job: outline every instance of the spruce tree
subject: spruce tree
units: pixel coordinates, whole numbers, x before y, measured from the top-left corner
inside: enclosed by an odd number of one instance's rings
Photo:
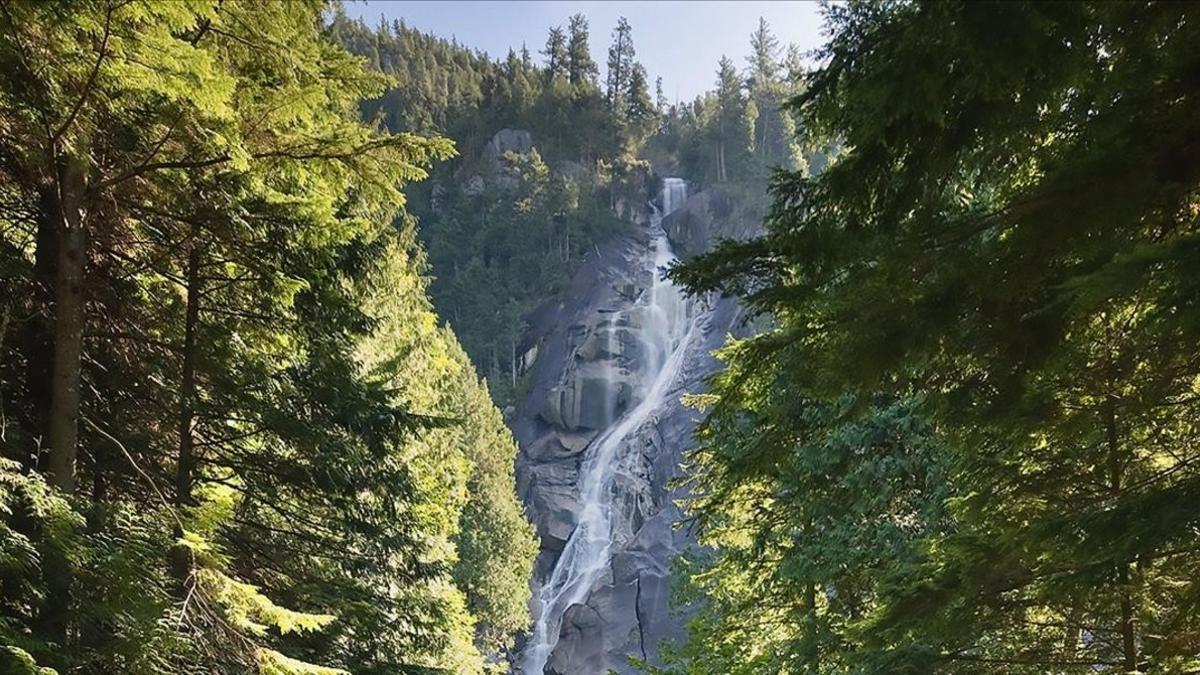
[[[716,182],[728,181],[731,167],[735,173],[746,168],[746,158],[753,148],[753,122],[747,118],[747,101],[742,89],[742,82],[731,60],[723,56],[718,65],[715,98],[717,108],[712,132],[715,149]]]
[[[606,101],[612,114],[624,122],[628,112],[627,94],[632,76],[635,52],[632,40],[631,26],[624,17],[619,17],[617,25],[613,32],[612,41],[608,51],[606,83]]]
[[[631,72],[624,97],[626,104],[627,125],[630,142],[636,146],[641,145],[650,134],[657,130],[659,115],[656,107],[650,95],[645,68],[639,63],[634,63],[631,68]]]
[[[760,18],[758,27],[751,37],[751,54],[747,59],[749,65],[747,83],[750,99],[754,101],[758,114],[754,132],[755,154],[764,162],[770,164],[786,158],[788,144],[791,138],[786,129],[784,119],[789,114],[782,110],[785,94],[780,75],[779,48],[778,40],[772,35],[765,19]]]

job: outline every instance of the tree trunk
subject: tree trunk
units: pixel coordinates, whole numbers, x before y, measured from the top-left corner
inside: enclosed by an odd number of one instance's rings
[[[1133,605],[1130,591],[1129,564],[1121,563],[1118,572],[1118,582],[1120,586],[1120,608],[1121,618],[1120,631],[1122,639],[1123,666],[1126,673],[1137,672],[1138,659],[1135,630]]]
[[[178,421],[178,460],[176,472],[176,505],[190,504],[195,461],[194,450],[194,417],[196,342],[201,288],[201,282],[199,274],[201,261],[201,246],[199,240],[199,228],[193,225],[186,274],[186,302],[182,369],[181,367],[180,407]]]
[[[770,156],[768,146],[769,114],[767,114],[769,107],[765,105],[765,100],[760,102],[759,120],[761,120],[760,128],[761,130],[759,156],[765,160],[769,160]]]
[[[1120,609],[1120,621],[1118,630],[1121,636],[1123,668],[1125,672],[1136,672],[1138,659],[1133,606],[1130,587],[1130,564],[1122,562],[1118,566],[1118,589]],[[1122,481],[1123,467],[1119,447],[1117,427],[1115,416],[1115,402],[1110,398],[1107,402],[1105,412],[1105,425],[1109,450],[1110,486],[1114,501],[1119,500],[1122,493]]]
[[[1074,661],[1078,652],[1079,642],[1082,635],[1082,631],[1079,625],[1080,616],[1080,612],[1076,610],[1070,610],[1066,616],[1066,624],[1064,628],[1063,646],[1064,656],[1063,660],[1069,662]]]
[[[54,339],[53,362],[50,389],[51,402],[47,426],[48,446],[47,469],[54,484],[69,493],[75,491],[75,464],[77,452],[83,332],[85,310],[83,293],[87,240],[84,209],[81,202],[86,185],[81,169],[75,162],[68,160],[62,170],[56,214],[57,247],[54,296]]]
[[[40,194],[34,255],[32,311],[29,318],[21,328],[26,364],[25,378],[30,400],[30,414],[22,419],[27,432],[37,443],[23,459],[24,467],[28,470],[46,467],[38,465],[45,461],[41,455],[45,448],[51,397],[50,388],[53,366],[53,310],[55,281],[57,265],[58,234],[56,227],[57,204],[53,191],[46,189]]]
[[[52,484],[69,494],[75,491],[75,465],[78,438],[83,330],[85,312],[83,290],[87,245],[84,209],[82,199],[87,184],[80,163],[67,159],[60,165],[57,183],[44,194],[42,204],[50,229],[45,233],[51,240],[42,242],[42,232],[39,226],[39,250],[45,243],[53,252],[53,310],[48,391],[49,411],[45,419],[47,440],[46,471]],[[72,575],[71,563],[63,550],[52,545],[45,553],[41,571],[48,592],[38,620],[47,635],[61,646],[66,644],[71,615]]]
[[[815,584],[809,583],[805,590],[805,607],[806,611],[805,622],[805,632],[803,656],[803,662],[807,667],[805,672],[819,672],[819,641],[817,619],[817,607],[816,588]]]

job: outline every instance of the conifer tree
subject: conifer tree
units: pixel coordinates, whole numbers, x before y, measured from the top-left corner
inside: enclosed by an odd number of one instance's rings
[[[7,99],[0,113],[0,285],[17,291],[0,299],[0,640],[0,670],[13,658],[70,672],[205,673],[283,673],[400,672],[427,669],[482,672],[484,651],[503,650],[522,625],[533,541],[511,488],[512,441],[458,348],[428,307],[422,262],[401,188],[451,152],[446,140],[388,131],[360,118],[360,104],[382,93],[388,80],[327,38],[322,3],[96,2],[64,4],[10,3],[0,10],[0,86]],[[455,95],[431,67],[410,80],[435,110],[402,112],[424,127],[445,123],[444,111],[478,94],[469,82]],[[388,60],[379,40],[359,40],[372,63]],[[525,78],[531,67],[518,59],[513,78]],[[419,50],[425,43],[410,31],[402,36]],[[56,427],[47,458],[37,454]]]
[[[715,99],[716,109],[713,136],[715,148],[716,181],[721,182],[729,181],[729,171],[732,166],[735,172],[746,167],[746,156],[753,148],[753,122],[747,115],[748,109],[741,82],[731,59],[723,56],[718,65]]]
[[[606,101],[613,116],[624,122],[628,112],[627,94],[632,76],[635,53],[633,44],[631,27],[625,17],[619,17],[617,25],[613,32],[612,41],[608,51],[606,83]]]
[[[631,72],[624,97],[627,108],[627,125],[630,142],[635,146],[640,146],[650,134],[657,130],[659,116],[654,102],[650,96],[645,68],[639,63],[633,63]]]
[[[575,14],[570,17],[568,27],[568,34],[567,51],[569,59],[568,72],[568,78],[571,84],[578,89],[593,84],[598,74],[598,68],[591,56],[589,42],[589,26],[586,17],[582,14]]]
[[[754,132],[755,154],[766,164],[789,160],[787,150],[793,134],[794,126],[785,121],[789,114],[782,109],[785,93],[780,75],[781,65],[779,61],[780,50],[778,40],[772,35],[765,19],[760,18],[758,27],[751,37],[751,55],[747,58],[749,69],[747,80],[750,99],[754,102],[757,114],[757,119]]]
[[[546,44],[542,52],[546,59],[546,65],[545,74],[548,87],[555,77],[569,78],[568,67],[570,59],[567,50],[566,36],[561,27],[555,26],[550,29]]]
[[[1197,11],[1188,4],[1037,5],[919,2],[829,7],[831,38],[795,106],[806,130],[843,150],[820,175],[791,172],[776,179],[767,236],[755,242],[729,243],[673,273],[696,292],[726,292],[775,317],[777,327],[728,351],[729,369],[713,392],[696,493],[729,550],[693,577],[726,609],[701,621],[683,668],[689,673],[790,670],[799,663],[809,672],[1004,673],[1189,672],[1196,661],[1197,515],[1191,505],[1200,493],[1195,430],[1198,326],[1195,235],[1200,163],[1186,151],[1200,135],[1196,115]],[[856,554],[869,532],[903,534],[888,550],[891,564],[846,592],[843,573],[862,562],[825,566]],[[864,531],[846,532],[841,522],[814,528],[808,506],[787,515],[789,502],[813,504],[815,490],[834,499],[822,509],[842,515],[873,512]],[[864,433],[894,401],[913,413],[881,440]],[[746,575],[737,565],[745,550],[768,551],[781,532],[780,552]],[[893,454],[892,442],[919,430],[934,443],[919,454]],[[807,452],[812,433],[850,443],[851,453]],[[744,609],[746,603],[782,609],[747,647],[759,618]],[[843,492],[838,482],[852,472],[863,480]],[[941,496],[924,477],[941,470]]]

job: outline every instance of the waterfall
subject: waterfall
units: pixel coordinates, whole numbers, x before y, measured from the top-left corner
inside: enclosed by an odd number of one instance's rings
[[[663,179],[662,196],[661,198],[663,207],[662,210],[663,215],[669,214],[680,207],[686,201],[687,195],[687,186],[685,181],[679,178],[669,177]]]
[[[621,509],[621,483],[616,480],[631,452],[637,452],[638,432],[655,417],[677,380],[697,322],[689,313],[687,301],[680,288],[662,277],[663,270],[675,260],[661,224],[662,219],[686,200],[686,183],[680,178],[665,178],[661,196],[662,210],[654,207],[650,225],[650,249],[642,263],[652,275],[650,285],[633,306],[608,320],[610,340],[615,339],[616,328],[623,320],[631,326],[638,326],[638,336],[646,355],[645,375],[632,407],[606,427],[585,449],[578,482],[579,511],[574,529],[549,576],[536,594],[540,608],[530,640],[525,647],[521,670],[526,675],[541,675],[558,641],[564,614],[570,606],[585,602],[592,588],[610,564],[615,536],[631,528],[630,514]],[[640,323],[627,321],[635,314],[641,319]],[[618,353],[610,347],[610,354]]]

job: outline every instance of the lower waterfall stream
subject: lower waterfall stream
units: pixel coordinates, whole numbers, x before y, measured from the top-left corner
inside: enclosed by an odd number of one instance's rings
[[[575,526],[548,578],[541,585],[536,595],[539,609],[530,639],[524,649],[520,667],[523,675],[542,675],[557,643],[565,614],[571,606],[585,602],[594,585],[611,563],[614,539],[632,529],[633,513],[626,513],[619,477],[625,471],[641,429],[654,421],[667,396],[678,382],[688,348],[699,322],[682,290],[663,277],[663,270],[676,260],[662,226],[662,219],[683,204],[687,194],[685,181],[677,178],[665,178],[660,199],[663,208],[652,207],[649,229],[650,247],[642,261],[651,281],[631,307],[613,312],[607,324],[610,342],[616,340],[617,326],[623,322],[638,327],[637,334],[645,360],[631,406],[597,435],[585,449],[578,480],[578,505]],[[613,385],[606,394],[614,397],[615,380]]]

